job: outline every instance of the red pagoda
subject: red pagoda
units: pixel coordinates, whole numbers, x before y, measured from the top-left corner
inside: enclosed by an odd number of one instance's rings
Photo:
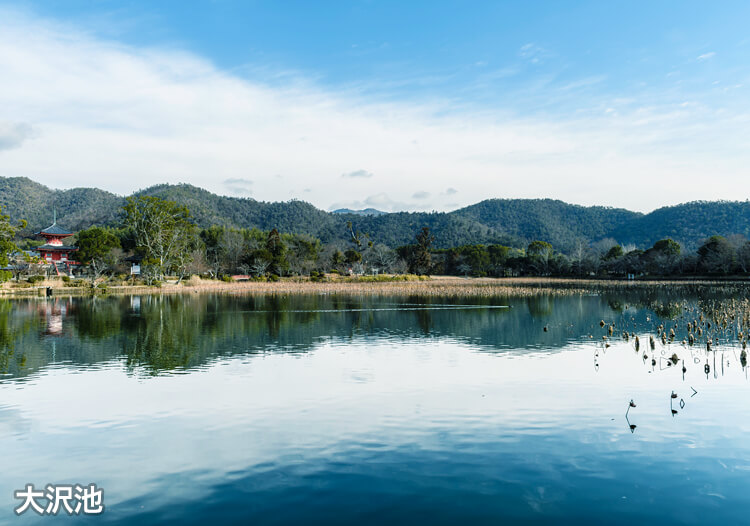
[[[71,258],[71,254],[79,249],[74,246],[67,246],[63,244],[63,239],[73,235],[73,233],[57,225],[55,216],[54,224],[35,234],[44,237],[46,241],[45,244],[37,248],[41,258],[45,260],[50,264],[54,266],[55,270],[58,275],[67,274],[71,274],[71,266],[75,266],[79,264]]]

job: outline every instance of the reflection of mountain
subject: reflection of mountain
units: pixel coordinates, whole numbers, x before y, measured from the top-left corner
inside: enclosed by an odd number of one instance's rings
[[[67,361],[84,366],[121,358],[130,369],[142,368],[150,373],[199,367],[218,357],[247,353],[296,352],[311,350],[322,341],[342,342],[362,338],[435,339],[448,338],[469,343],[489,351],[520,352],[529,349],[554,349],[592,334],[600,339],[602,331],[598,320],[616,321],[619,331],[645,325],[648,309],[671,318],[678,304],[688,299],[674,292],[633,290],[596,296],[538,296],[526,298],[388,298],[329,296],[257,296],[200,295],[86,298],[0,302],[0,371],[11,376],[24,376],[53,362]],[[660,319],[651,314],[651,325]]]

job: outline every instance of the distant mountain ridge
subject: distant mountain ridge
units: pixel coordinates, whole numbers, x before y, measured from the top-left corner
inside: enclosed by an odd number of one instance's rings
[[[346,208],[342,208],[330,211],[335,214],[348,214],[368,216],[377,216],[382,215],[388,213],[373,208],[369,208],[357,210]]]
[[[267,230],[271,229],[315,236],[326,242],[340,242],[343,246],[348,240],[347,221],[352,221],[355,229],[369,234],[372,241],[395,247],[413,242],[415,234],[424,226],[428,226],[436,237],[435,246],[443,248],[478,243],[497,243],[522,247],[532,240],[546,240],[559,250],[570,252],[581,242],[588,243],[607,238],[644,248],[665,237],[672,237],[691,251],[707,236],[740,234],[750,237],[750,201],[699,201],[661,208],[646,214],[615,208],[574,205],[551,199],[490,199],[447,213],[426,212],[368,213],[371,209],[323,211],[304,201],[265,202],[252,199],[221,196],[188,184],[161,184],[139,191],[133,195],[150,195],[176,201],[187,206],[199,226],[204,227],[214,224]],[[13,220],[26,219],[29,225],[21,234],[28,237],[51,223],[54,209],[61,224],[74,231],[96,224],[113,226],[119,222],[125,197],[95,188],[52,189],[24,177],[0,178],[0,206]]]

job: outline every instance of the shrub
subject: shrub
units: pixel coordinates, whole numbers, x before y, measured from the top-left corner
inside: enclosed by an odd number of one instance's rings
[[[234,279],[230,276],[225,274],[221,276],[221,280],[224,282],[232,282],[233,280]]]
[[[271,274],[268,278],[268,281],[274,282],[278,282],[280,279],[280,277],[279,276],[275,274]]]
[[[202,279],[199,276],[195,275],[191,275],[189,279],[184,282],[185,286],[192,287],[196,286],[201,284]]]
[[[9,271],[4,270],[0,271],[0,282],[4,282],[10,280],[13,276],[12,272],[10,271]]]
[[[62,283],[66,283],[66,284],[71,282],[71,278],[69,276],[65,275],[61,276]]]
[[[36,275],[34,276],[30,276],[26,279],[29,283],[34,284],[42,281],[46,278],[45,277],[40,275]]]

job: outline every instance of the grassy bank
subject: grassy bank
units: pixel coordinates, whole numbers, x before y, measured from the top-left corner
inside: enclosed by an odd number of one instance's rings
[[[687,287],[728,287],[743,291],[750,288],[750,281],[680,280],[647,280],[641,281],[541,278],[460,278],[445,276],[437,276],[420,280],[416,279],[380,280],[343,278],[330,281],[317,282],[301,279],[284,279],[274,282],[226,282],[214,280],[204,280],[194,277],[179,284],[166,282],[159,287],[140,285],[107,284],[95,290],[85,283],[74,286],[54,279],[31,285],[20,286],[7,282],[0,290],[0,295],[7,297],[44,296],[47,288],[51,288],[54,296],[81,296],[97,294],[133,295],[148,294],[215,293],[248,295],[327,294],[350,295],[399,296],[531,296],[540,294],[561,295],[573,295],[588,294],[616,289],[631,289],[635,288],[668,289]]]

